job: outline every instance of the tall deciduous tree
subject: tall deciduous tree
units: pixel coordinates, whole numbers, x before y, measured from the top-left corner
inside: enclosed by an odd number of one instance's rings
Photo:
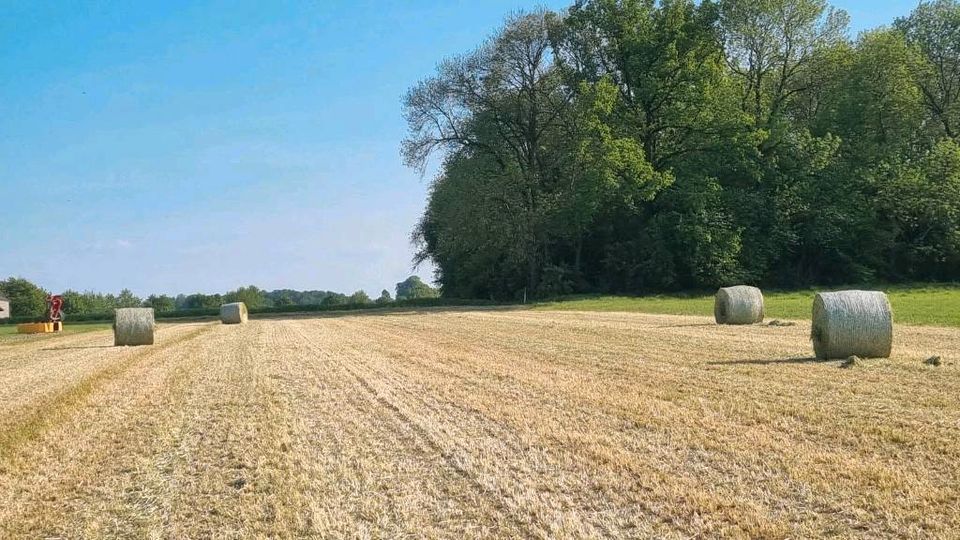
[[[390,304],[393,300],[389,292],[385,289],[382,291],[380,296],[376,299],[376,303],[380,305]]]
[[[445,62],[436,75],[412,89],[404,104],[411,133],[403,145],[407,163],[421,168],[435,155],[440,169],[413,237],[418,245],[417,262],[431,258],[438,268],[437,279],[447,295],[502,298],[587,291],[631,292],[713,286],[742,281],[789,286],[816,283],[837,284],[876,279],[960,279],[956,256],[960,225],[955,221],[956,133],[960,110],[960,4],[957,0],[925,2],[891,28],[865,32],[853,43],[847,37],[847,14],[819,0],[577,0],[565,14],[538,13],[510,18],[504,29],[474,53]]]
[[[121,308],[140,307],[142,304],[142,299],[138,297],[129,289],[123,289],[116,298],[116,307]]]
[[[922,64],[912,64],[927,107],[932,115],[942,127],[943,133],[952,138],[956,138],[960,127],[960,5],[954,0],[937,0],[930,2],[923,2],[907,17],[898,19],[894,26],[904,34],[908,42],[914,45],[922,52],[926,61]]]
[[[439,296],[439,292],[425,283],[417,276],[411,276],[396,285],[396,300],[408,300],[426,298],[435,298]]]
[[[143,303],[144,307],[152,307],[157,312],[173,311],[176,306],[174,298],[167,295],[161,295],[150,295]]]
[[[266,304],[266,296],[264,291],[253,285],[245,287],[241,287],[234,291],[228,293],[224,295],[223,299],[224,303],[241,302],[245,303],[248,308],[257,308]]]
[[[372,303],[372,301],[368,294],[362,290],[358,290],[348,297],[348,303],[353,304],[368,304]]]
[[[11,317],[42,317],[47,310],[46,298],[49,293],[33,283],[23,278],[11,277],[0,283],[0,294],[10,299]]]
[[[716,26],[717,10],[709,1],[698,6],[692,0],[668,0],[657,3],[652,0],[582,0],[572,7],[559,37],[561,45],[560,62],[577,79],[592,83],[607,79],[617,88],[616,125],[621,132],[629,134],[643,146],[645,158],[658,170],[666,170],[691,153],[701,152],[716,144],[718,135],[729,130],[734,119],[725,96],[730,90],[723,71],[724,56],[718,42]]]
[[[422,169],[435,152],[448,157],[456,153],[467,156],[479,156],[494,172],[489,176],[498,183],[496,198],[502,214],[510,215],[508,237],[512,251],[522,259],[527,271],[527,286],[537,287],[548,238],[545,217],[551,201],[547,194],[558,181],[556,172],[570,156],[550,151],[551,142],[562,128],[562,118],[570,103],[570,95],[562,90],[558,73],[553,67],[549,31],[556,18],[549,11],[513,16],[501,31],[484,46],[470,54],[444,61],[435,76],[422,82],[406,95],[404,110],[411,132],[402,147],[406,163]]]
[[[767,132],[766,149],[780,142],[777,134],[789,126],[787,121],[791,104],[812,87],[821,75],[816,72],[818,53],[842,42],[845,38],[849,17],[844,11],[828,6],[825,0],[719,0],[721,25],[728,65],[732,73],[740,82],[743,109],[752,115],[756,127]]]

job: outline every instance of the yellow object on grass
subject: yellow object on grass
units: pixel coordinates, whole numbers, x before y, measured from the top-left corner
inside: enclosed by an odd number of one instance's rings
[[[63,327],[57,328],[57,323],[46,322],[44,323],[26,323],[17,325],[17,332],[20,334],[31,334],[52,333],[61,329]]]

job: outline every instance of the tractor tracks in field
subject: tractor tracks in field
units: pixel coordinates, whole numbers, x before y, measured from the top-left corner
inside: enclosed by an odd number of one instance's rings
[[[373,400],[392,413],[395,418],[414,432],[424,444],[439,455],[450,469],[467,482],[479,493],[483,495],[496,509],[510,516],[527,537],[535,537],[530,527],[531,523],[529,519],[505,504],[500,494],[484,485],[478,478],[476,473],[462,463],[457,458],[457,452],[444,446],[439,439],[435,438],[427,428],[425,423],[417,421],[399,405],[402,401],[389,398],[364,376],[356,363],[345,362],[344,367]],[[431,409],[436,413],[440,413],[438,409],[429,406],[426,401],[420,400],[419,405]],[[408,398],[417,398],[412,392],[405,392]]]
[[[621,417],[619,407],[604,407],[594,398],[586,399],[577,388],[551,376],[557,369],[535,349],[518,355],[494,336],[479,340],[468,330],[452,327],[406,329],[404,319],[390,324],[367,324],[361,356],[352,355],[346,361],[358,377],[364,379],[368,387],[410,421],[423,428],[429,438],[486,493],[496,498],[517,521],[525,521],[529,535],[545,537],[569,535],[581,537],[629,534],[619,527],[625,521],[652,527],[646,534],[656,534],[657,524],[678,518],[673,508],[683,506],[670,493],[654,493],[667,479],[667,464],[681,456],[663,456],[657,453],[638,459],[651,449],[635,438],[634,424]],[[608,504],[594,508],[590,493],[604,493]],[[601,430],[605,435],[588,441],[583,430],[587,427]],[[578,512],[589,511],[590,520],[572,518]],[[436,426],[436,438],[425,426]],[[563,358],[556,363],[564,364],[571,359]]]
[[[475,517],[470,524],[485,523],[481,537],[537,537],[528,518],[504,503],[503,497],[483,484],[462,457],[462,453],[446,444],[431,431],[430,427],[411,414],[411,407],[433,408],[426,400],[417,400],[415,405],[406,404],[374,383],[355,355],[365,352],[354,343],[338,340],[320,340],[327,330],[311,326],[306,322],[294,326],[300,339],[323,365],[312,363],[311,369],[322,370],[328,378],[336,371],[341,371],[339,378],[348,385],[342,388],[344,395],[351,403],[352,415],[371,415],[369,421],[378,426],[376,433],[367,433],[383,443],[405,446],[412,449],[418,447],[416,454],[421,456],[419,466],[426,467],[435,459],[440,467],[429,467],[430,478],[419,478],[419,482],[429,482],[430,488],[448,492],[446,496],[482,515],[487,514],[485,518]],[[455,489],[449,480],[457,478],[467,491]],[[451,475],[445,480],[440,475],[445,468]],[[405,381],[395,379],[391,383],[403,387]],[[330,350],[328,343],[337,342],[337,350]],[[324,369],[324,365],[335,364],[339,369]],[[415,398],[414,393],[408,393],[405,398]],[[388,421],[376,420],[377,415]]]
[[[203,368],[192,375],[176,405],[178,411],[168,422],[167,430],[177,432],[170,442],[147,450],[149,469],[159,471],[151,493],[161,495],[163,521],[154,527],[170,538],[227,536],[248,537],[293,536],[298,522],[295,484],[289,440],[290,417],[280,397],[279,380],[274,377],[275,355],[282,350],[283,344],[274,333],[276,327],[253,322],[246,325],[223,325],[192,354],[203,358]]]
[[[533,509],[516,500],[518,487],[523,492],[523,487],[496,476],[494,464],[489,462],[506,453],[525,454],[522,436],[501,421],[465,404],[451,402],[431,392],[429,387],[420,384],[401,371],[383,369],[388,363],[377,345],[369,341],[374,339],[370,333],[364,333],[364,343],[352,342],[335,356],[335,360],[367,395],[369,399],[413,434],[428,451],[439,456],[445,466],[488,504],[505,521],[492,535],[517,536],[540,538],[550,536]],[[495,441],[504,446],[491,453],[485,452],[485,443],[471,448],[471,441]],[[301,327],[300,334],[314,347],[313,337]],[[394,339],[404,339],[403,335],[393,334]]]
[[[380,382],[378,386],[370,385],[378,394],[392,396],[388,400],[409,421],[419,426],[436,425],[438,438],[423,427],[424,433],[444,452],[451,464],[464,472],[482,492],[495,499],[503,510],[524,526],[526,534],[531,537],[549,538],[557,536],[596,537],[604,535],[591,522],[566,523],[565,509],[577,507],[568,491],[558,486],[544,486],[543,474],[570,473],[570,464],[559,460],[566,452],[559,442],[537,439],[530,425],[536,423],[543,407],[559,410],[563,403],[550,391],[537,392],[537,388],[493,370],[480,370],[476,364],[483,364],[487,354],[497,354],[498,346],[474,349],[462,339],[451,343],[449,335],[421,332],[411,335],[396,328],[380,328],[375,325],[365,334],[370,342],[364,350],[369,361],[352,360],[358,371],[366,370],[364,377]],[[475,363],[464,362],[449,353],[450,345],[476,355]],[[504,407],[518,413],[519,419],[500,414]],[[453,362],[457,369],[438,361],[437,357]],[[392,336],[389,347],[384,346],[386,336]],[[420,419],[413,419],[414,410],[418,410]],[[404,402],[410,412],[402,412]]]
[[[36,439],[45,432],[63,423],[80,408],[86,399],[112,381],[120,377],[146,359],[168,351],[172,348],[195,339],[210,328],[200,327],[157,346],[134,349],[126,356],[94,371],[68,387],[12,412],[14,421],[0,432],[0,472],[4,471],[4,463],[12,459],[17,450],[24,445]]]
[[[495,321],[480,336],[466,316],[416,319],[382,318],[365,323],[363,366],[386,392],[412,391],[420,401],[431,395],[443,395],[442,405],[476,411],[477,417],[460,415],[452,441],[468,440],[481,427],[507,421],[501,442],[531,426],[531,447],[506,448],[491,444],[486,448],[520,477],[499,478],[516,492],[532,484],[547,484],[547,508],[565,507],[579,510],[603,535],[622,536],[631,532],[619,525],[653,524],[643,535],[658,536],[679,528],[690,534],[748,535],[747,530],[773,536],[783,533],[775,512],[757,505],[744,494],[744,485],[773,485],[762,492],[772,508],[783,508],[802,495],[805,504],[821,513],[853,519],[846,506],[815,504],[807,486],[792,475],[803,469],[831,470],[834,457],[819,455],[808,434],[789,428],[795,419],[778,415],[782,401],[769,399],[771,423],[740,417],[745,409],[720,410],[712,403],[743,381],[737,372],[716,374],[698,358],[695,342],[681,348],[671,342],[662,350],[655,334],[640,342],[659,361],[630,363],[625,347],[601,334],[592,339],[613,344],[606,350],[593,343],[588,356],[577,342],[550,362],[551,326],[520,333],[516,321]],[[846,469],[851,474],[867,477],[882,466],[870,455]],[[710,508],[711,528],[698,528],[692,507]],[[699,475],[706,471],[724,476],[722,481],[706,484]],[[611,377],[610,366],[620,363],[625,385]],[[688,381],[662,370],[673,362]],[[823,376],[824,367],[806,368],[803,376]],[[581,373],[576,385],[566,375],[577,367]],[[786,377],[768,383],[777,386],[797,383]],[[710,339],[718,339],[727,329],[711,329]],[[527,348],[521,349],[512,334],[522,334]],[[757,397],[769,394],[770,388],[750,389]],[[419,386],[411,391],[394,381],[408,381]],[[536,478],[537,471],[549,473],[549,483]],[[603,493],[604,508],[589,495]],[[477,455],[485,450],[477,445],[465,448]],[[736,340],[747,343],[753,334]],[[910,480],[912,471],[899,473]],[[648,377],[658,386],[645,384]],[[837,442],[823,438],[820,444]]]
[[[219,527],[197,517],[232,519],[227,511],[237,490],[229,485],[242,470],[237,465],[256,453],[234,430],[252,429],[251,424],[273,425],[258,414],[265,400],[256,389],[263,378],[248,368],[258,363],[250,355],[249,338],[256,330],[227,329],[218,325],[205,325],[187,332],[131,361],[127,369],[106,380],[68,417],[40,434],[43,444],[21,445],[19,459],[8,461],[8,472],[0,471],[0,482],[10,486],[0,494],[0,535],[47,537],[207,537]],[[215,502],[208,515],[197,505]]]

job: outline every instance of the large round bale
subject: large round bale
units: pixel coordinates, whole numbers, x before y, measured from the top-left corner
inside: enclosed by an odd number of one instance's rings
[[[819,293],[815,297],[813,305],[811,337],[817,359],[839,359],[854,356],[865,358],[885,358],[890,356],[893,338],[893,322],[892,311],[888,298],[883,292],[853,290],[847,291]]]
[[[753,324],[762,322],[764,318],[764,302],[763,295],[760,289],[752,286],[735,286],[719,289],[715,297],[714,313],[717,324],[729,324],[734,325]]]
[[[150,345],[154,344],[155,321],[153,308],[120,308],[115,310],[114,334],[115,338],[115,346],[127,346]]]
[[[220,310],[220,318],[223,324],[242,324],[247,322],[248,318],[248,311],[245,303],[241,302],[234,303],[222,304]]]

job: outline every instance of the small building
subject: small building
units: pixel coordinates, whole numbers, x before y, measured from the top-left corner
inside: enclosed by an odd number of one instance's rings
[[[1,295],[0,296],[0,319],[5,319],[11,317],[10,310],[10,303],[9,299]]]

